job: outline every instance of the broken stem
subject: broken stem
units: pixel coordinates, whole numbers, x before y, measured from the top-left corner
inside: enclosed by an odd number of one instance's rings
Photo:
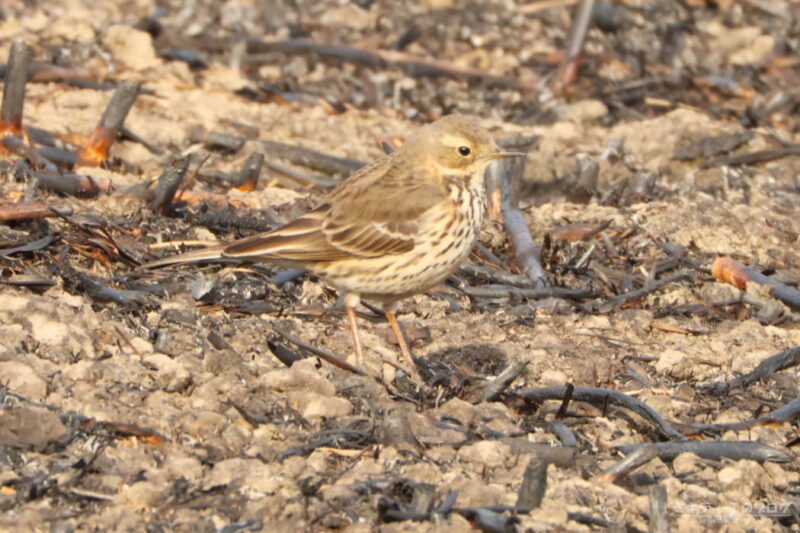
[[[32,55],[31,49],[24,41],[16,40],[12,44],[9,56],[8,65],[5,73],[2,106],[0,110],[0,139],[10,136],[23,136],[22,123],[23,108],[28,71]]]
[[[123,123],[137,96],[140,88],[140,84],[131,82],[124,82],[116,90],[105,110],[98,125],[78,154],[75,167],[85,166],[98,167],[108,158],[110,148],[119,133]]]

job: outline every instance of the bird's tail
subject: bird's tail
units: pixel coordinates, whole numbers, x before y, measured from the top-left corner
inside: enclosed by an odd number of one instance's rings
[[[153,269],[176,264],[189,264],[210,261],[214,261],[222,259],[222,253],[227,245],[219,245],[193,251],[160,259],[143,264],[140,268],[149,269]]]

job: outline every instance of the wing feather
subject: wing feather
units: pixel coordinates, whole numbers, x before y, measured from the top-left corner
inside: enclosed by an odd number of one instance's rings
[[[331,192],[329,199],[324,205],[277,229],[238,240],[226,246],[219,246],[153,262],[145,266],[153,267],[176,263],[215,260],[227,258],[271,263],[298,268],[309,268],[311,263],[399,254],[414,250],[420,231],[419,221],[431,208],[447,200],[448,192],[444,182],[416,160],[409,160],[405,152],[401,151],[376,161],[355,172]]]
[[[350,254],[331,245],[325,235],[320,231],[322,222],[330,206],[324,205],[319,208],[306,214],[287,224],[272,231],[251,236],[234,242],[227,246],[222,252],[223,257],[269,262],[290,262],[327,261],[347,258]]]
[[[405,161],[391,155],[357,171],[332,192],[328,202],[319,208],[278,229],[234,242],[223,250],[222,257],[281,263],[303,263],[351,258],[364,258],[409,252],[414,248],[419,231],[418,221],[421,215],[448,196],[444,185],[421,171],[410,173]]]
[[[411,173],[407,161],[396,157],[388,157],[353,175],[334,192],[331,201],[331,207],[322,226],[322,230],[332,245],[361,257],[371,257],[408,252],[414,248],[419,230],[418,221],[423,213],[446,198],[447,193],[443,185],[419,167]]]

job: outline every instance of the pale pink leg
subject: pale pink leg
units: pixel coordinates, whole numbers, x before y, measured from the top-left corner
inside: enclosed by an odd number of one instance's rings
[[[410,366],[410,370],[411,374],[417,381],[421,380],[416,364],[411,354],[396,318],[392,311],[385,311],[385,315],[395,336],[396,336],[398,342],[403,356]]]
[[[356,352],[357,366],[363,369],[364,365],[364,358],[359,336],[354,308],[347,306],[346,311],[354,346],[355,352]]]
[[[356,294],[350,293],[345,295],[344,302],[355,352],[356,352],[357,366],[363,369],[364,365],[364,357],[359,335],[356,321],[355,310],[358,306],[360,302],[360,297]]]

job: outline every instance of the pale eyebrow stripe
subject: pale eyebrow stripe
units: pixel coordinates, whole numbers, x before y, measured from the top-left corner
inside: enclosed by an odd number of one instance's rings
[[[450,134],[443,134],[441,138],[441,142],[446,145],[456,147],[461,145],[465,145],[470,144],[463,138]]]

